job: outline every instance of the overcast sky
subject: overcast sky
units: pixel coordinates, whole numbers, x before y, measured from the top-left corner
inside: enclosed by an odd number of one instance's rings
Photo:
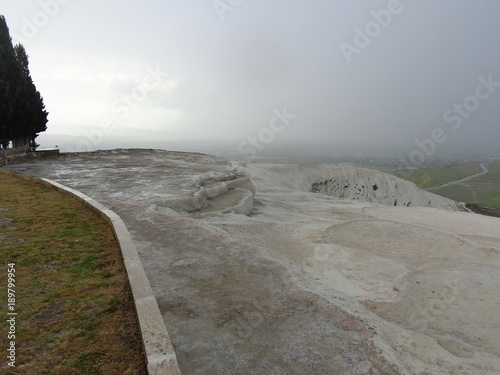
[[[29,0],[1,1],[0,12],[6,17],[13,39],[24,44],[30,57],[32,76],[50,112],[48,130],[39,140],[51,141],[50,135],[65,134],[81,137],[84,147],[101,148],[112,140],[126,140],[126,146],[143,145],[149,141],[196,139],[228,140],[245,152],[251,147],[247,137],[256,137],[258,145],[270,149],[275,144],[298,142],[329,144],[391,144],[411,150],[417,140],[433,139],[436,148],[493,149],[499,144],[500,134],[500,2],[475,0],[308,1],[304,0],[149,0],[145,1],[117,0]]]

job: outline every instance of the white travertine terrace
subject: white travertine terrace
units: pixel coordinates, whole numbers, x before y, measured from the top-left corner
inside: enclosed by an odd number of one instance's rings
[[[472,374],[483,375],[500,374],[500,220],[463,211],[463,205],[417,189],[414,185],[379,172],[344,165],[244,165],[208,155],[150,150],[117,150],[68,156],[10,167],[22,173],[50,178],[85,193],[120,215],[130,232],[170,335],[182,374],[324,374],[353,375],[380,374]]]

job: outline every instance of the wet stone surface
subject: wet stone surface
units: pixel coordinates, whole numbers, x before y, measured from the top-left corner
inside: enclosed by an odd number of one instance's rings
[[[385,374],[491,374],[500,369],[495,344],[500,344],[497,335],[483,323],[495,318],[485,311],[498,311],[499,298],[493,294],[500,283],[498,274],[500,238],[494,235],[495,221],[480,222],[476,233],[453,232],[443,224],[457,219],[456,228],[467,228],[472,214],[445,212],[443,222],[435,209],[389,207],[340,199],[292,189],[264,168],[243,165],[209,155],[153,150],[115,150],[71,155],[8,167],[21,173],[52,179],[92,197],[121,216],[132,236],[169,332],[183,374],[338,374],[346,375]],[[251,215],[239,215],[214,203],[234,204],[223,188],[218,199],[204,201],[197,211],[190,204],[201,188],[217,186],[217,181],[231,180],[248,176],[258,186]],[[411,326],[411,312],[434,303],[432,290],[438,291],[445,304],[439,316],[421,315],[427,325]],[[477,290],[483,291],[488,300],[481,302],[480,309],[467,309]],[[428,262],[417,254],[430,243],[432,247]],[[474,320],[465,328],[466,313],[474,314]],[[466,275],[462,283],[455,284],[454,274]],[[464,325],[453,328],[447,321],[454,320]],[[486,344],[482,346],[472,332],[482,336]],[[419,219],[427,222],[431,228],[422,229]],[[449,256],[457,244],[461,253]],[[405,244],[403,231],[412,243]],[[385,232],[390,245],[384,246]],[[479,289],[470,287],[480,281]],[[476,264],[472,269],[463,263]]]

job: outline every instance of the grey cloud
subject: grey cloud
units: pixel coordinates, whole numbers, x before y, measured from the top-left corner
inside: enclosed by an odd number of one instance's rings
[[[373,18],[372,11],[380,12],[388,7],[389,1],[354,2],[350,1],[245,1],[221,21],[209,1],[153,1],[142,3],[131,1],[112,1],[104,3],[91,0],[84,3],[72,2],[28,46],[33,62],[33,75],[45,64],[41,51],[48,46],[78,57],[81,61],[112,58],[118,61],[131,61],[144,68],[158,64],[179,83],[173,91],[152,90],[141,106],[145,108],[175,108],[183,112],[175,129],[183,129],[185,139],[210,136],[219,139],[233,139],[235,144],[268,125],[273,109],[285,105],[298,116],[292,125],[275,137],[277,142],[352,143],[386,150],[388,145],[411,148],[416,138],[428,137],[435,128],[448,125],[442,120],[445,111],[474,93],[478,77],[491,75],[500,81],[500,49],[498,45],[500,4],[493,1],[474,2],[459,0],[453,2],[442,0],[400,1],[403,11],[392,16],[391,22],[347,63],[339,43],[354,43],[355,28],[363,29]],[[467,148],[475,150],[491,146],[500,136],[498,125],[500,93],[499,89],[465,120],[462,128],[449,133],[449,139],[440,149]],[[20,19],[30,16],[29,9],[7,4],[4,11],[8,21],[19,27]],[[132,78],[114,82],[108,89],[110,97],[130,92],[135,82]],[[58,98],[65,94],[46,87],[51,112],[64,113],[64,106],[57,106]],[[165,140],[170,136],[172,124],[165,122]],[[120,72],[125,68],[118,63],[115,70]],[[74,82],[73,92],[78,92],[78,83]]]

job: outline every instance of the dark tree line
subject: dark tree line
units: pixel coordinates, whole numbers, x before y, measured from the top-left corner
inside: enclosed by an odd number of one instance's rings
[[[28,55],[23,45],[19,44],[13,46],[8,27],[4,16],[0,15],[0,146],[5,149],[11,141],[13,147],[31,146],[32,148],[36,146],[35,140],[39,133],[45,131],[48,120],[43,99],[32,80],[29,69]]]

